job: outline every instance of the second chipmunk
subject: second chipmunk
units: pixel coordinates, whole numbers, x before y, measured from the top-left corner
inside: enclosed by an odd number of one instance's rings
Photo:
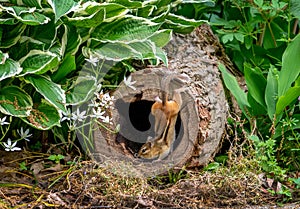
[[[148,159],[153,159],[158,158],[159,161],[164,158],[168,155],[171,150],[173,143],[175,139],[175,126],[176,122],[182,103],[181,95],[179,91],[174,90],[172,99],[170,101],[167,91],[167,85],[169,87],[171,80],[177,75],[171,74],[163,78],[161,82],[162,90],[162,99],[156,98],[156,102],[152,105],[151,110],[152,115],[154,115],[155,121],[155,128],[154,126],[155,135],[154,139],[149,140],[142,146],[137,155],[138,157]]]

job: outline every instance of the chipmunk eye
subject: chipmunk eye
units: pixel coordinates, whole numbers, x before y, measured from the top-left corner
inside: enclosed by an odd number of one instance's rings
[[[141,151],[143,153],[145,153],[147,149],[145,146]]]

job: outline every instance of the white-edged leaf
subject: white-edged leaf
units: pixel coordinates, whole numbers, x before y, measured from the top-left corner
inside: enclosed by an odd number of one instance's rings
[[[55,22],[57,22],[62,16],[67,14],[73,11],[76,6],[77,6],[77,2],[76,2],[73,0],[47,0],[50,5],[54,11],[55,17]]]
[[[22,120],[31,126],[37,129],[42,130],[48,130],[55,126],[60,126],[60,122],[61,116],[55,107],[47,102],[46,100],[42,99],[42,100],[38,105],[38,106],[31,110],[29,115],[26,117],[21,118]]]
[[[269,115],[270,120],[272,120],[274,119],[274,115],[276,111],[276,105],[278,94],[278,72],[275,70],[277,69],[270,68],[268,74],[267,79],[267,83],[265,93],[265,100],[267,107],[268,117]]]
[[[28,116],[33,104],[31,97],[22,89],[16,86],[6,86],[0,89],[0,112],[7,115],[11,115],[17,117],[24,117]]]
[[[9,58],[8,59],[8,54],[2,53],[2,51],[0,51],[0,81],[5,79],[11,77],[18,75],[22,70],[22,69],[19,64],[19,62],[17,62]]]
[[[104,42],[108,42],[121,41],[125,43],[138,40],[143,40],[147,38],[157,31],[162,24],[152,22],[148,19],[127,15],[123,18],[121,18],[111,23],[103,23],[96,27],[92,33],[90,37],[98,41]]]
[[[67,104],[72,105],[77,105],[81,104],[91,98],[96,90],[97,86],[97,81],[95,77],[89,76],[79,76],[73,84],[71,88],[67,91],[66,96],[66,98]]]
[[[48,17],[36,11],[35,7],[31,8],[20,6],[13,6],[7,7],[0,5],[0,8],[4,11],[16,18],[18,20],[25,24],[30,25],[37,25],[46,24],[51,20]]]
[[[66,101],[65,92],[61,87],[61,86],[51,81],[51,79],[45,76],[40,75],[30,74],[31,75],[26,75],[24,78],[26,82],[31,84],[36,90],[38,92],[50,103],[60,110],[64,113],[66,113],[67,112],[66,107]]]
[[[42,74],[48,71],[48,70],[52,70],[58,66],[60,60],[57,54],[47,51],[35,50],[31,50],[27,55],[19,60],[20,64],[23,69],[22,74],[22,76],[28,74]]]
[[[167,44],[169,43],[169,42],[172,38],[172,30],[166,29],[162,30],[160,30],[155,32],[154,34],[149,37],[149,39],[153,42],[154,42],[157,47],[163,47]]]

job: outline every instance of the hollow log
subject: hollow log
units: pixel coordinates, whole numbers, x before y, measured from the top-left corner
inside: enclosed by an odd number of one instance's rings
[[[135,83],[131,86],[122,83],[113,94],[115,98],[115,107],[111,114],[115,124],[120,124],[120,130],[118,134],[113,134],[106,131],[95,130],[95,149],[94,156],[98,161],[105,162],[123,162],[122,166],[118,165],[118,169],[127,167],[126,172],[140,173],[150,175],[161,173],[173,167],[185,165],[191,167],[205,165],[213,158],[219,146],[225,126],[228,106],[226,100],[222,83],[217,66],[221,61],[217,54],[220,53],[220,46],[216,38],[207,25],[203,25],[192,33],[188,35],[174,35],[173,39],[165,48],[168,55],[168,66],[163,65],[157,66],[149,66],[142,70],[137,71],[131,74],[132,79]],[[151,107],[157,97],[165,90],[170,95],[177,89],[181,89],[181,95],[183,103],[176,124],[176,135],[173,147],[170,154],[164,159],[160,160],[153,160],[137,159],[134,156],[146,141],[148,137],[154,135],[154,118],[151,114]],[[162,89],[161,84],[163,78],[170,74],[176,75],[168,87],[168,89]]]

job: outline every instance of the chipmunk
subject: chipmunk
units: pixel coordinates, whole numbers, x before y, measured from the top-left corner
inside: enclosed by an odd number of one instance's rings
[[[169,153],[172,147],[173,143],[175,139],[175,126],[178,114],[180,110],[182,103],[180,92],[174,91],[173,99],[169,101],[166,91],[162,91],[162,99],[156,98],[156,102],[152,105],[151,109],[151,113],[155,116],[155,128],[154,126],[155,135],[154,140],[149,140],[142,146],[137,155],[138,157],[148,159],[153,159],[157,157],[160,160],[166,157]],[[175,76],[171,74],[166,76],[162,81],[162,86],[164,86],[163,90],[167,90],[166,89],[165,86],[171,82],[166,80],[170,80]]]

